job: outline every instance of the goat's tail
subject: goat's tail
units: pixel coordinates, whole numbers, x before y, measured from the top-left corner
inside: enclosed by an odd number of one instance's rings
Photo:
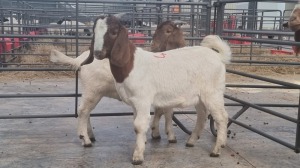
[[[226,63],[230,63],[231,57],[231,50],[228,44],[219,37],[220,36],[214,35],[209,35],[205,37],[204,38],[201,43],[201,46],[204,46],[212,49],[215,50],[220,53],[222,61],[223,62],[226,64]]]
[[[58,51],[53,49],[50,54],[50,61],[55,63],[59,63],[71,65],[72,69],[79,70],[82,62],[89,56],[89,51],[86,51],[80,55],[80,56],[76,58],[72,58]]]

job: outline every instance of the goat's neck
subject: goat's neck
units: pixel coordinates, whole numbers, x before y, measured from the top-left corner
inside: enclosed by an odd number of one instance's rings
[[[117,83],[122,83],[125,79],[125,78],[129,76],[129,74],[133,68],[134,60],[134,55],[136,48],[133,44],[129,41],[128,47],[130,48],[130,53],[129,58],[130,58],[129,60],[124,66],[120,67],[115,65],[110,62],[111,71],[113,76]]]

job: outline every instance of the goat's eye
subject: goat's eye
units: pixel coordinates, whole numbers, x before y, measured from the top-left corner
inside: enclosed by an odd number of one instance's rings
[[[118,31],[119,30],[115,29],[110,31],[110,35],[114,36],[117,35]]]
[[[293,16],[289,19],[292,21],[296,20],[297,17]]]

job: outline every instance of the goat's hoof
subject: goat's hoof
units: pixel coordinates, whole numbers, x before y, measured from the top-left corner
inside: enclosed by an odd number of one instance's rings
[[[134,165],[140,165],[144,162],[141,160],[133,160],[132,163]]]
[[[173,140],[168,140],[170,144],[171,143],[177,143],[177,140],[175,139],[171,139]]]
[[[210,157],[219,157],[219,154],[212,153],[211,152]]]
[[[92,147],[92,146],[91,142],[90,144],[85,144],[82,146],[87,147]]]
[[[194,144],[186,143],[186,147],[194,147]]]
[[[91,141],[94,142],[97,140],[93,137],[94,138],[90,138]]]
[[[79,135],[79,138],[82,139],[85,137],[83,135]]]
[[[225,148],[225,145],[221,145],[221,148]]]
[[[160,134],[159,136],[153,136],[152,134],[152,139],[157,140],[161,139],[161,138]]]

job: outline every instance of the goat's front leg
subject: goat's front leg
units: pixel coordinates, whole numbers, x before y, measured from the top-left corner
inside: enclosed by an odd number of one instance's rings
[[[145,144],[147,140],[146,137],[146,133],[149,127],[149,125],[151,117],[149,112],[150,110],[150,103],[149,105],[145,105],[137,104],[138,105],[134,105],[136,116],[134,120],[134,127],[136,134],[136,146],[133,155],[132,164],[137,165],[142,164],[144,157]]]
[[[78,119],[78,134],[79,136],[83,141],[82,145],[85,147],[89,147],[93,145],[92,144],[91,141],[95,141],[95,139],[90,122],[90,113],[95,107],[102,97],[100,94],[87,94],[85,91],[83,96],[81,104],[79,108]]]

